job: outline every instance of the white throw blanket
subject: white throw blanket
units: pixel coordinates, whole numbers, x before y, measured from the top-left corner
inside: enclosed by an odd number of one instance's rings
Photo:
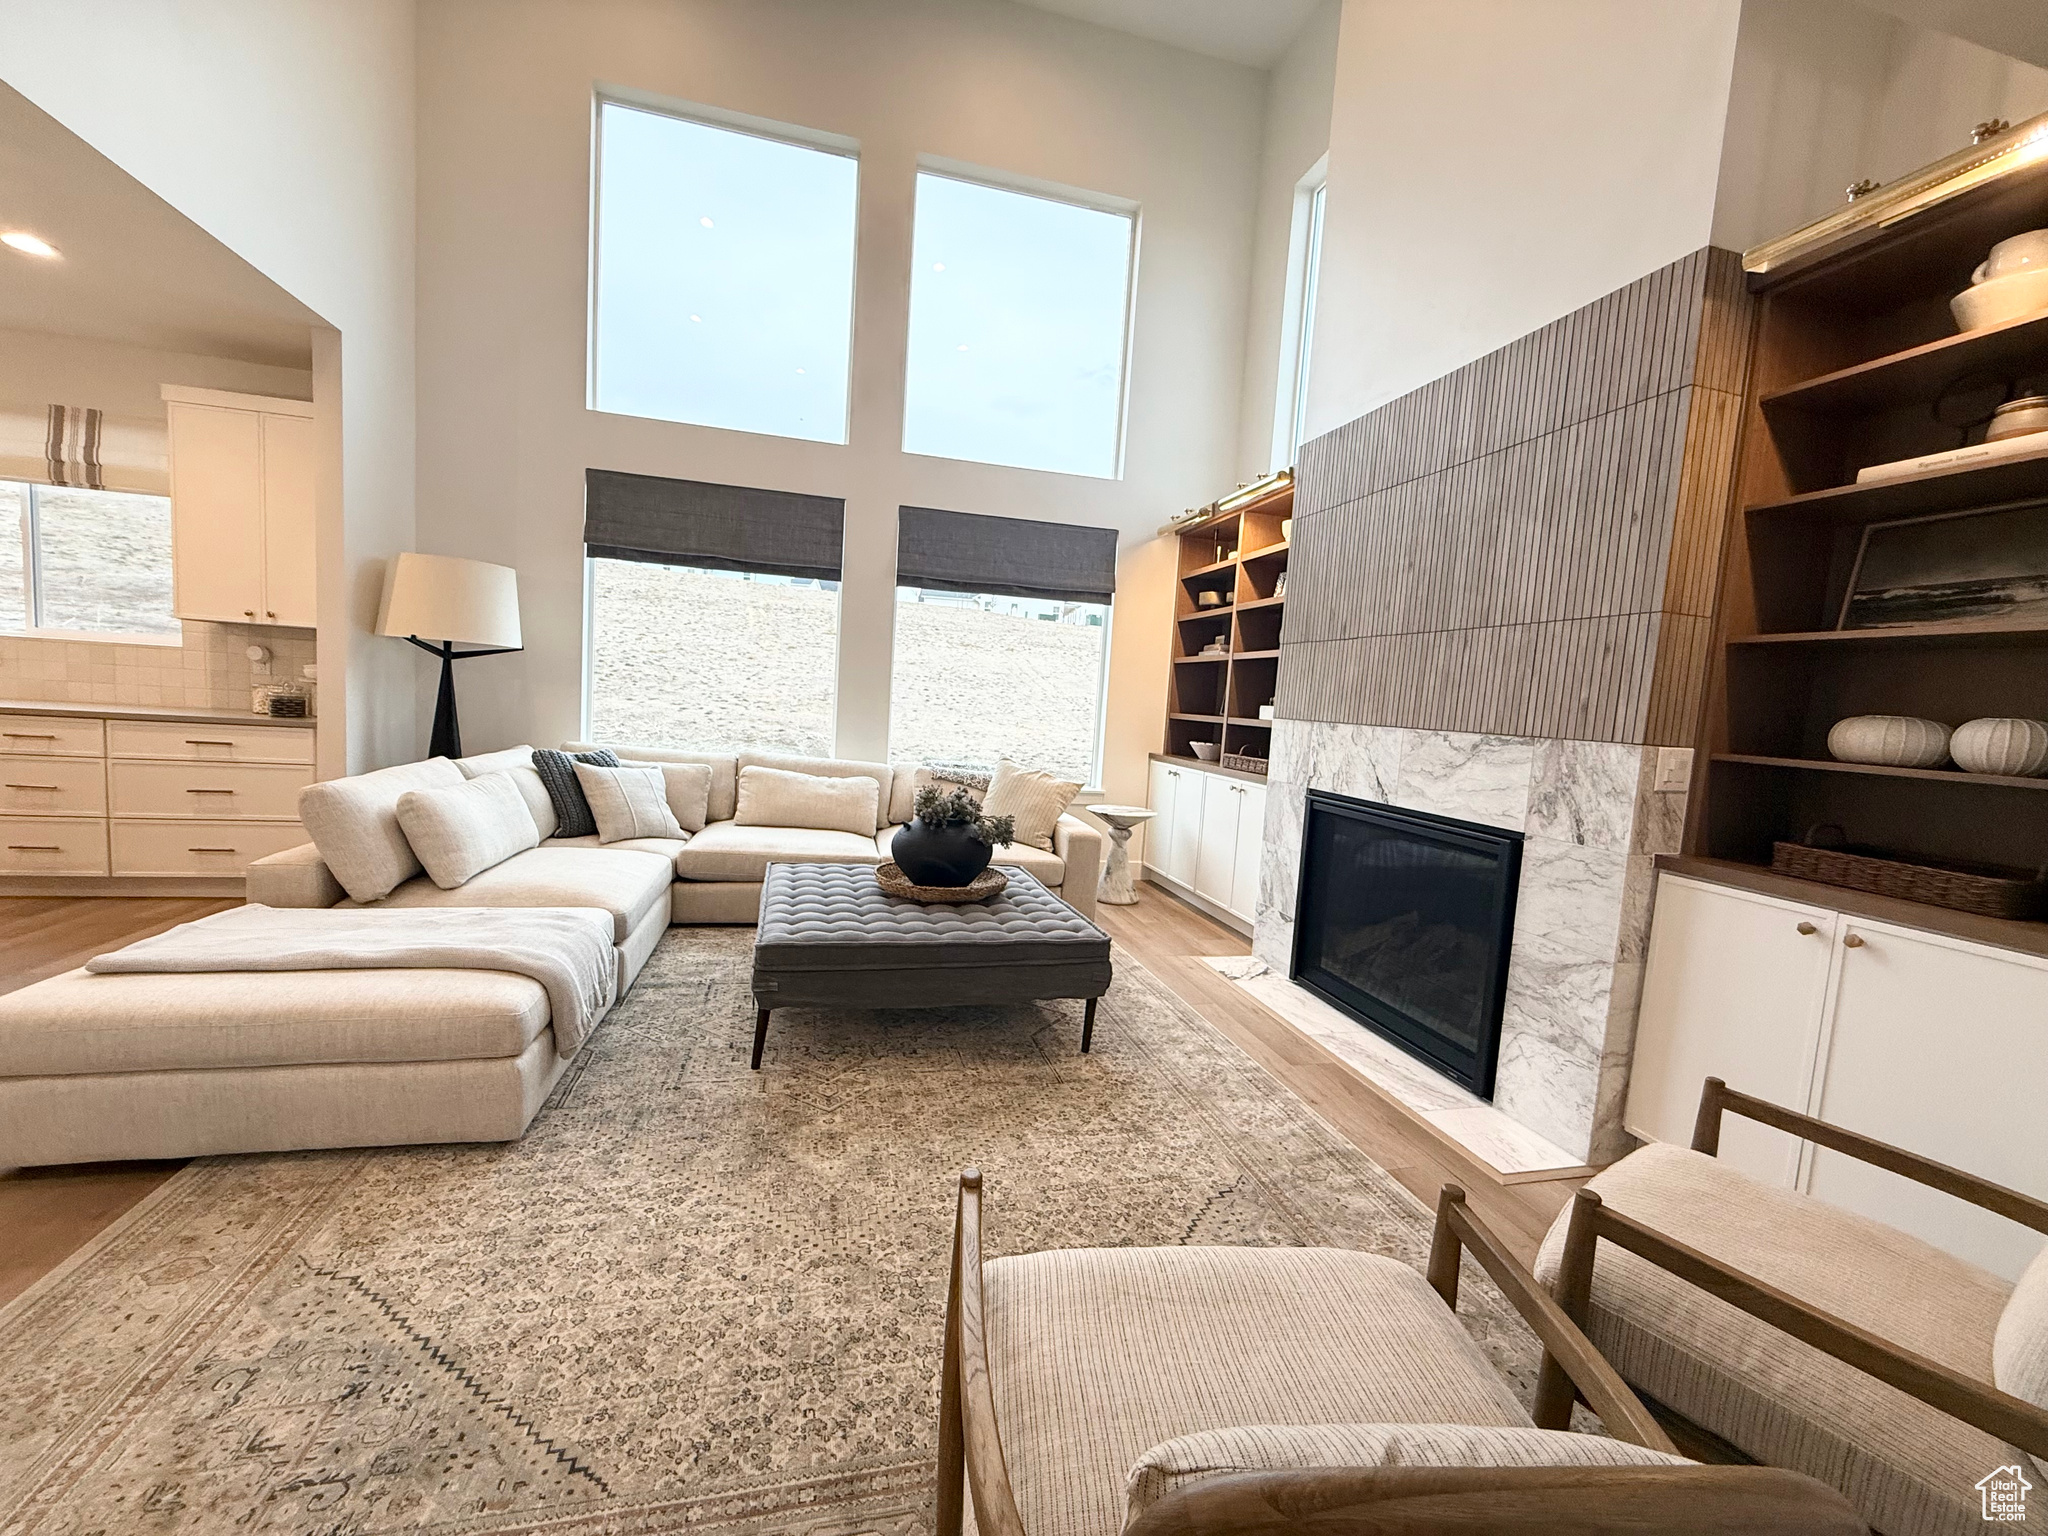
[[[415,908],[399,910],[285,909],[247,904],[189,923],[88,961],[86,970],[102,973],[210,972],[444,968],[502,971],[531,977],[547,991],[557,1050],[564,1056],[575,1053],[616,1000],[618,977],[611,914],[595,908]]]

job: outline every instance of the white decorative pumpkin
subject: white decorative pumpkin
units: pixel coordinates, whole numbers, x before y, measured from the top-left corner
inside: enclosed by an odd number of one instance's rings
[[[1986,717],[1971,720],[1955,729],[1950,746],[1957,764],[1968,772],[2012,776],[2040,776],[2048,772],[2048,723],[2032,719],[2013,717]]]
[[[1950,729],[1938,722],[1914,717],[1890,715],[1861,715],[1839,720],[1830,730],[1826,744],[1832,756],[1841,761],[1900,767],[1931,767],[1943,763],[1949,755]]]

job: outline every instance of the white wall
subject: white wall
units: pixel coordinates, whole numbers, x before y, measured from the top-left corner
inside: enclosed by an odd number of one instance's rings
[[[1283,341],[1288,328],[1290,233],[1297,185],[1329,148],[1342,0],[1324,0],[1270,71],[1263,135],[1243,373],[1238,480],[1250,480],[1287,464],[1274,459],[1273,440]]]
[[[2048,71],[1844,0],[1746,0],[1741,18],[1713,234],[1714,243],[1737,251],[1793,230],[1841,206],[1847,185],[1865,176],[1885,183],[1968,145],[1973,125],[1997,116],[2016,122],[2048,110]]]
[[[94,0],[0,0],[0,76],[320,315],[337,331],[315,335],[314,397],[334,430],[321,501],[322,772],[405,759],[418,746],[417,669],[406,646],[369,635],[383,559],[413,541],[414,14],[411,0]]]
[[[1708,243],[1739,12],[1739,0],[1432,0],[1346,0],[1339,44],[1330,151],[1330,181],[1310,393],[1309,436],[1329,430]]]
[[[167,409],[158,391],[161,384],[170,383],[310,400],[312,375],[305,370],[37,332],[0,329],[0,402],[37,405],[54,402],[96,407],[111,415],[168,422]]]
[[[1238,399],[1264,91],[1264,74],[998,0],[880,0],[837,6],[784,0],[424,0],[420,34],[420,540],[424,549],[510,562],[519,568],[526,652],[471,665],[462,677],[465,747],[560,740],[579,729],[582,679],[581,476],[591,466],[845,497],[848,522],[838,697],[838,750],[875,759],[886,752],[896,506],[912,504],[1119,528],[1122,554],[1113,636],[1106,788],[1122,798],[1142,798],[1144,753],[1158,745],[1173,554],[1153,531],[1179,508],[1209,500],[1234,482]],[[862,149],[851,442],[832,446],[593,413],[584,407],[591,97],[600,82],[855,137]],[[1105,481],[905,456],[899,449],[914,170],[921,152],[1133,199],[1143,206],[1125,478]]]

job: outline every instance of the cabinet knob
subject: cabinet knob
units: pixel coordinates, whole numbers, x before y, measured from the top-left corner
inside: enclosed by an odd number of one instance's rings
[[[244,610],[245,617],[253,618],[255,615],[255,610]]]
[[[1817,926],[1809,921],[1800,921],[1796,926],[1796,932],[1803,936],[1812,936],[1818,932]]]
[[[275,611],[266,610],[266,616],[273,619],[277,617]]]
[[[1864,947],[1866,941],[1859,935],[1852,933],[1843,938],[1844,947],[1852,949]]]

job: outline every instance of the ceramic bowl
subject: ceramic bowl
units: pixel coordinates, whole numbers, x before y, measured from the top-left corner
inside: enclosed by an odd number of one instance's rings
[[[1985,261],[1978,266],[1972,277],[1972,284],[1983,284],[2020,272],[2048,267],[2048,229],[2037,229],[2013,236],[1999,242],[1992,247]]]
[[[1219,756],[1219,745],[1214,742],[1190,742],[1190,748],[1196,758],[1205,762],[1216,762]]]
[[[2048,431],[2048,396],[2035,395],[2007,402],[1997,408],[1985,434],[1985,441],[1991,442]]]
[[[1969,332],[2048,312],[2048,268],[2027,268],[1965,289],[1951,300],[1952,313],[1960,330]]]

